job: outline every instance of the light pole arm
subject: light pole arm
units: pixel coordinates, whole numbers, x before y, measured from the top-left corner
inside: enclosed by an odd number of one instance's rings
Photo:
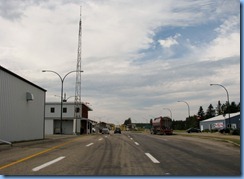
[[[170,109],[168,108],[162,108],[168,110],[170,112],[171,118],[172,120],[172,113]]]
[[[63,78],[62,81],[64,81],[66,77],[70,74],[74,72],[84,72],[82,71],[77,71],[76,70],[68,72]]]
[[[219,84],[210,84],[210,86],[211,86],[215,85],[220,86],[225,89],[227,95],[227,99],[228,103],[229,103],[229,94],[227,90],[223,85]],[[230,105],[231,104],[229,104],[229,105]]]
[[[62,78],[59,74],[59,73],[56,72],[51,70],[42,70],[42,72],[50,72],[54,73],[59,76],[60,80],[63,82],[68,75],[74,72],[84,72],[82,71],[78,71],[74,70],[69,72]]]
[[[225,89],[227,96],[228,106],[226,107],[230,106],[229,98],[229,94],[227,90],[223,85],[219,84],[210,84],[210,86],[216,85],[221,87]],[[232,123],[230,121],[230,111],[228,108],[228,112],[229,114],[228,115],[229,119],[229,123]],[[231,124],[229,124],[229,125],[230,125]]]
[[[185,101],[177,101],[180,102],[184,102],[188,107],[188,113],[190,119],[190,108],[189,104]]]
[[[56,74],[57,76],[58,74],[58,78],[59,77],[61,81],[63,81],[62,77],[56,72],[51,70],[42,70],[42,72],[51,72]]]

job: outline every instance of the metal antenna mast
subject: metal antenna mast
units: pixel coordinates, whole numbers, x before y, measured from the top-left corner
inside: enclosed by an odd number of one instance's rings
[[[82,120],[82,110],[81,93],[81,65],[82,47],[82,40],[81,42],[82,36],[82,27],[81,12],[82,8],[80,5],[80,16],[79,27],[78,44],[77,62],[76,71],[76,80],[75,91],[75,95],[74,118],[75,118],[74,125],[74,129],[75,129],[74,133],[76,134],[78,128],[79,130],[80,126],[78,122],[81,118]]]

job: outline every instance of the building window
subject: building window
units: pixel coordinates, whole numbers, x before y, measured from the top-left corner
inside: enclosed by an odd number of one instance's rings
[[[67,113],[67,108],[65,108],[67,107],[63,108],[63,113]]]
[[[80,108],[78,107],[76,107],[75,110],[76,113],[79,113],[80,112]]]
[[[50,110],[51,113],[55,113],[55,108],[53,107],[51,107]]]

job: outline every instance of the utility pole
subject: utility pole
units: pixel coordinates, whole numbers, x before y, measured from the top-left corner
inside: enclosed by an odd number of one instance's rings
[[[82,28],[81,11],[81,6],[80,9],[80,16],[79,27],[78,44],[77,62],[76,69],[76,78],[75,93],[75,97],[74,114],[74,133],[77,134],[77,128],[79,127],[78,123],[79,121],[79,125],[82,118],[82,110],[81,93],[81,65],[82,47]]]

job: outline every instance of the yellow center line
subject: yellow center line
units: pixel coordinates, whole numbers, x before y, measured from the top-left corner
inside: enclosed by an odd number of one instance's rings
[[[77,138],[72,140],[61,144],[50,148],[40,152],[34,154],[27,157],[23,158],[11,163],[4,165],[0,167],[0,170],[7,168],[14,165],[25,161],[35,157],[51,151],[58,148],[73,142],[76,140],[77,140]]]

